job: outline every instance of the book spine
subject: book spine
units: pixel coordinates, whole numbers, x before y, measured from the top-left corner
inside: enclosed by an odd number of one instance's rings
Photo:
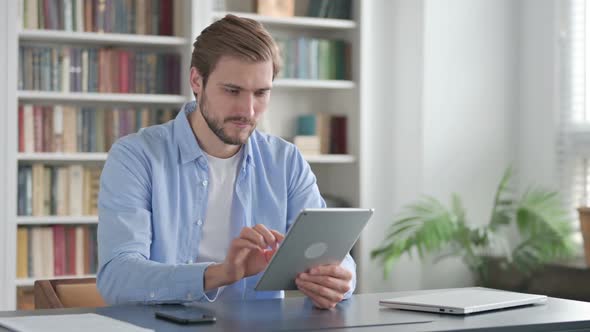
[[[60,225],[54,225],[52,231],[53,229],[53,238],[54,260],[54,276],[61,276],[66,274],[66,268],[65,263],[66,259],[65,236],[65,231],[64,226]]]

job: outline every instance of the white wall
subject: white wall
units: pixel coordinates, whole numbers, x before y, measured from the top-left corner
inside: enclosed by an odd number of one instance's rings
[[[363,124],[362,173],[363,201],[375,207],[377,212],[362,239],[362,292],[372,291],[461,286],[472,284],[469,272],[458,260],[444,261],[435,265],[406,259],[397,265],[392,280],[382,281],[381,268],[368,261],[368,252],[382,240],[386,228],[402,205],[418,198],[420,194],[432,195],[448,203],[452,192],[461,194],[471,222],[479,224],[488,222],[494,192],[504,170],[511,163],[517,164],[517,134],[519,79],[519,3],[512,0],[434,0],[412,1],[373,1],[366,9],[372,17],[368,24],[363,21],[363,29],[372,30],[363,35],[364,48],[372,51],[361,61],[371,61],[363,68],[369,68],[362,83],[365,115]]]
[[[423,126],[423,191],[449,203],[451,192],[456,192],[462,197],[469,223],[482,224],[488,223],[496,187],[505,168],[515,160],[515,130],[514,121],[517,117],[516,99],[518,88],[516,10],[519,4],[512,0],[427,0],[425,4]],[[457,260],[424,267],[422,287],[426,288],[460,286],[471,283],[470,274]]]
[[[360,162],[361,172],[361,206],[375,207],[375,214],[364,232],[360,242],[361,256],[359,263],[361,284],[359,288],[360,292],[371,292],[420,288],[420,264],[404,261],[397,264],[390,279],[384,281],[381,267],[369,260],[369,252],[384,238],[384,232],[401,205],[416,197],[420,187],[422,156],[421,130],[422,42],[422,1],[412,0],[373,0],[362,2],[361,58],[363,71],[361,75],[361,101],[362,105],[361,126],[362,133]]]

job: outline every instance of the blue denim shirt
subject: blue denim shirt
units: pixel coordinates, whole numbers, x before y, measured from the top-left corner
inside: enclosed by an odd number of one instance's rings
[[[110,304],[135,302],[150,303],[213,301],[219,293],[218,289],[204,293],[203,280],[205,269],[214,262],[195,263],[202,234],[201,228],[207,214],[208,182],[208,163],[194,136],[187,117],[196,107],[195,101],[185,104],[176,119],[165,124],[149,127],[119,140],[112,147],[102,172],[98,204],[99,213],[98,236],[99,269],[97,277],[97,286],[102,296]],[[325,207],[325,203],[319,192],[315,178],[308,164],[294,145],[279,138],[254,131],[243,147],[244,151],[236,181],[233,199],[231,227],[232,238],[237,237],[242,228],[262,224],[285,234],[301,209]],[[283,297],[282,292],[258,292],[253,289],[261,274],[241,280],[225,288],[220,296],[227,298],[246,299]],[[356,284],[356,266],[349,254],[341,264],[353,273],[352,287],[345,297],[350,297]]]

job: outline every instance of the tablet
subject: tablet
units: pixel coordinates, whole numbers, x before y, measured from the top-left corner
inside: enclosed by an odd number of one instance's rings
[[[298,273],[304,272],[315,266],[329,264],[340,264],[351,249],[373,213],[373,209],[339,208],[322,208],[320,209],[305,209],[301,211],[274,255],[255,287],[256,291],[297,290],[295,279]]]

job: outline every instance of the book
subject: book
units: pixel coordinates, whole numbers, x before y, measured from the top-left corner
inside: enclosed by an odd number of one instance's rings
[[[28,238],[29,238],[28,233],[28,229],[25,227],[19,227],[17,230],[17,278],[26,278],[29,276],[28,265],[28,258],[29,254],[28,247],[29,249]]]
[[[347,120],[346,116],[333,116],[330,125],[332,133],[332,138],[331,142],[330,153],[337,154],[345,154],[348,152],[347,145]]]
[[[294,143],[303,155],[316,155],[320,154],[320,140],[318,136],[313,135],[306,135],[304,136],[300,135],[294,137]]]
[[[40,227],[41,231],[41,244],[42,254],[40,255],[42,260],[41,265],[41,271],[40,277],[46,278],[47,277],[55,276],[54,263],[54,248],[53,227]]]
[[[70,211],[69,205],[70,201],[69,196],[69,188],[70,190],[69,181],[69,168],[64,166],[59,166],[57,172],[57,197],[56,201],[57,209],[56,214],[59,216],[67,216]]]
[[[30,241],[31,245],[31,249],[29,252],[31,256],[32,268],[29,272],[29,276],[34,278],[43,277],[43,250],[42,227],[32,227]]]
[[[44,173],[44,168],[43,164],[34,164],[32,167],[32,212],[33,216],[42,216],[44,212],[43,206],[44,202]]]
[[[330,115],[322,113],[316,113],[314,114],[302,115],[298,117],[297,128],[297,136],[316,136],[319,144],[317,153],[326,154],[330,153],[331,139],[331,119]]]
[[[78,216],[83,215],[83,167],[80,165],[70,165],[69,168],[70,181],[69,188],[69,207],[70,209],[69,214],[74,216]]]
[[[66,275],[76,275],[76,253],[78,249],[76,245],[76,226],[65,226],[65,242],[66,250],[65,248],[66,256]]]
[[[75,243],[76,247],[75,258],[75,267],[76,275],[83,275],[85,272],[84,258],[85,242],[84,235],[85,237],[84,230],[84,226],[75,226]]]
[[[56,225],[52,227],[53,235],[53,239],[54,261],[54,276],[61,276],[66,275],[66,242],[65,238],[66,236],[65,229],[63,225]]]
[[[266,16],[281,17],[289,17],[294,16],[294,12],[295,6],[294,0],[257,0],[256,4],[257,12],[258,14]]]

